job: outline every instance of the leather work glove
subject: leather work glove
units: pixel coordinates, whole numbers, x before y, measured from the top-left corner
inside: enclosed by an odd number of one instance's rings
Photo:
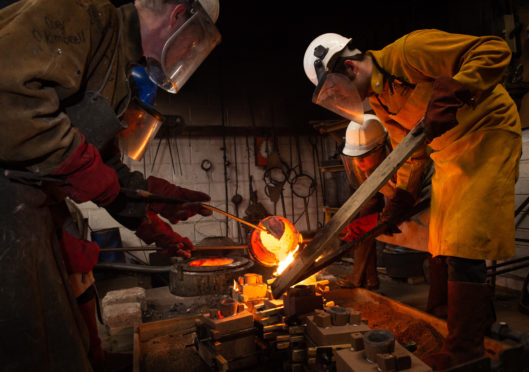
[[[340,236],[341,240],[350,242],[358,239],[371,230],[377,225],[378,219],[378,213],[373,213],[356,219],[351,222],[341,231]]]
[[[165,180],[157,177],[150,176],[147,180],[148,184],[148,191],[157,194],[186,201],[188,201],[184,203],[158,202],[150,202],[148,208],[153,211],[168,219],[172,224],[176,224],[180,220],[184,221],[198,213],[203,216],[208,216],[212,214],[212,211],[202,206],[200,203],[210,201],[210,196],[202,192],[190,190],[182,187],[176,186]]]
[[[431,141],[435,138],[443,134],[447,131],[455,127],[458,123],[456,117],[457,110],[465,104],[470,102],[471,98],[471,93],[465,86],[452,78],[443,76],[438,78],[434,81],[432,94],[430,99],[422,125],[426,135],[427,140]]]
[[[191,252],[195,247],[189,239],[174,232],[170,225],[160,219],[158,215],[154,212],[148,210],[146,218],[135,231],[136,236],[137,236],[148,244],[155,243],[157,247],[164,248],[159,252],[170,257],[175,256],[190,258],[191,256]]]
[[[98,151],[94,145],[86,142],[83,135],[81,144],[66,158],[52,174],[58,176],[65,176],[68,184],[59,186],[59,188],[76,202],[80,203],[88,201],[92,201],[99,206],[104,206],[110,204],[118,195],[120,191],[120,186],[116,172],[108,166],[104,164]]]
[[[408,191],[398,188],[397,187],[394,197],[388,201],[388,202],[381,213],[380,220],[381,223],[387,223],[389,226],[389,230],[388,234],[391,235],[394,233],[401,233],[397,226],[406,219],[407,215],[411,210],[415,203],[415,199]]]
[[[66,268],[69,273],[87,273],[91,271],[97,262],[98,260],[100,248],[98,243],[85,240],[74,236],[70,234],[64,229],[62,229],[62,235],[60,240],[62,253]]]

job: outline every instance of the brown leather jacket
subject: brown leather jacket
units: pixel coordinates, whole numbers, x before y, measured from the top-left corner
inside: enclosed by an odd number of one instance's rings
[[[142,57],[138,18],[134,6],[129,4],[117,9],[107,0],[38,0],[28,1],[22,0],[0,10],[0,48],[2,55],[0,62],[0,124],[2,131],[0,138],[0,165],[7,168],[24,168],[42,174],[50,174],[79,143],[80,137],[64,109],[80,99],[86,90],[100,91],[109,102],[117,114],[126,108],[130,94],[127,72],[128,67]]]

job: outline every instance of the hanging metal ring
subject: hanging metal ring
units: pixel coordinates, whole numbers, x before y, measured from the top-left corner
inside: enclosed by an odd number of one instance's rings
[[[286,182],[287,180],[287,175],[284,170],[280,167],[271,167],[266,170],[263,177],[266,184],[269,185],[273,185],[282,184]]]
[[[312,195],[315,190],[316,185],[313,177],[303,173],[299,173],[301,174],[296,175],[292,181],[291,185],[292,193],[300,198],[306,198]],[[303,189],[303,182],[309,185]],[[299,186],[296,188],[296,184]]]

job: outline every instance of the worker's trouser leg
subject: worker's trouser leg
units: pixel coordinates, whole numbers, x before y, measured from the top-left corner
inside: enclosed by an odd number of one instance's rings
[[[89,335],[89,358],[94,370],[98,370],[103,364],[105,358],[105,354],[101,346],[101,340],[99,336],[96,315],[96,301],[97,299],[94,287],[92,286],[77,298],[77,300],[81,314],[86,324]]]
[[[490,288],[486,282],[486,271],[485,260],[472,260],[453,257],[447,257],[448,273],[447,297],[448,301],[448,317],[447,322],[448,334],[439,353],[428,356],[425,360],[434,370],[442,370],[473,359],[483,356],[484,352],[483,342],[485,334],[494,320],[494,313],[492,305]]]
[[[38,188],[12,182],[0,176],[0,248],[0,291],[1,295],[0,318],[0,364],[3,371],[87,372],[91,369],[86,353],[86,330],[69,283],[52,219],[46,201],[46,195]]]
[[[448,269],[445,256],[429,257],[429,285],[430,283],[427,306],[425,310],[435,316],[442,318],[446,318],[447,314],[447,295]]]
[[[375,240],[371,239],[364,242],[357,247],[354,252],[354,263],[353,268],[350,274],[346,275],[345,279],[350,283],[352,287],[365,287],[369,289],[374,289],[378,288],[379,284],[378,276],[376,270],[376,244]]]

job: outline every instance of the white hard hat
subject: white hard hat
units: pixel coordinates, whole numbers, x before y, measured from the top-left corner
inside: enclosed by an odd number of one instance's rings
[[[321,60],[326,71],[328,68],[328,64],[332,57],[338,53],[342,53],[352,39],[351,38],[347,38],[335,33],[326,33],[317,37],[310,43],[305,52],[303,63],[305,72],[310,81],[315,85],[318,85],[318,78],[314,64],[316,60]],[[362,53],[357,49],[353,49],[345,54],[350,56]]]
[[[364,121],[363,125],[353,121],[350,122],[346,130],[345,143],[342,153],[345,155],[355,157],[365,154],[384,142],[387,136],[387,132],[377,116],[370,114],[364,114]]]
[[[219,16],[220,8],[219,4],[219,0],[198,0],[202,7],[206,12],[215,24]]]

